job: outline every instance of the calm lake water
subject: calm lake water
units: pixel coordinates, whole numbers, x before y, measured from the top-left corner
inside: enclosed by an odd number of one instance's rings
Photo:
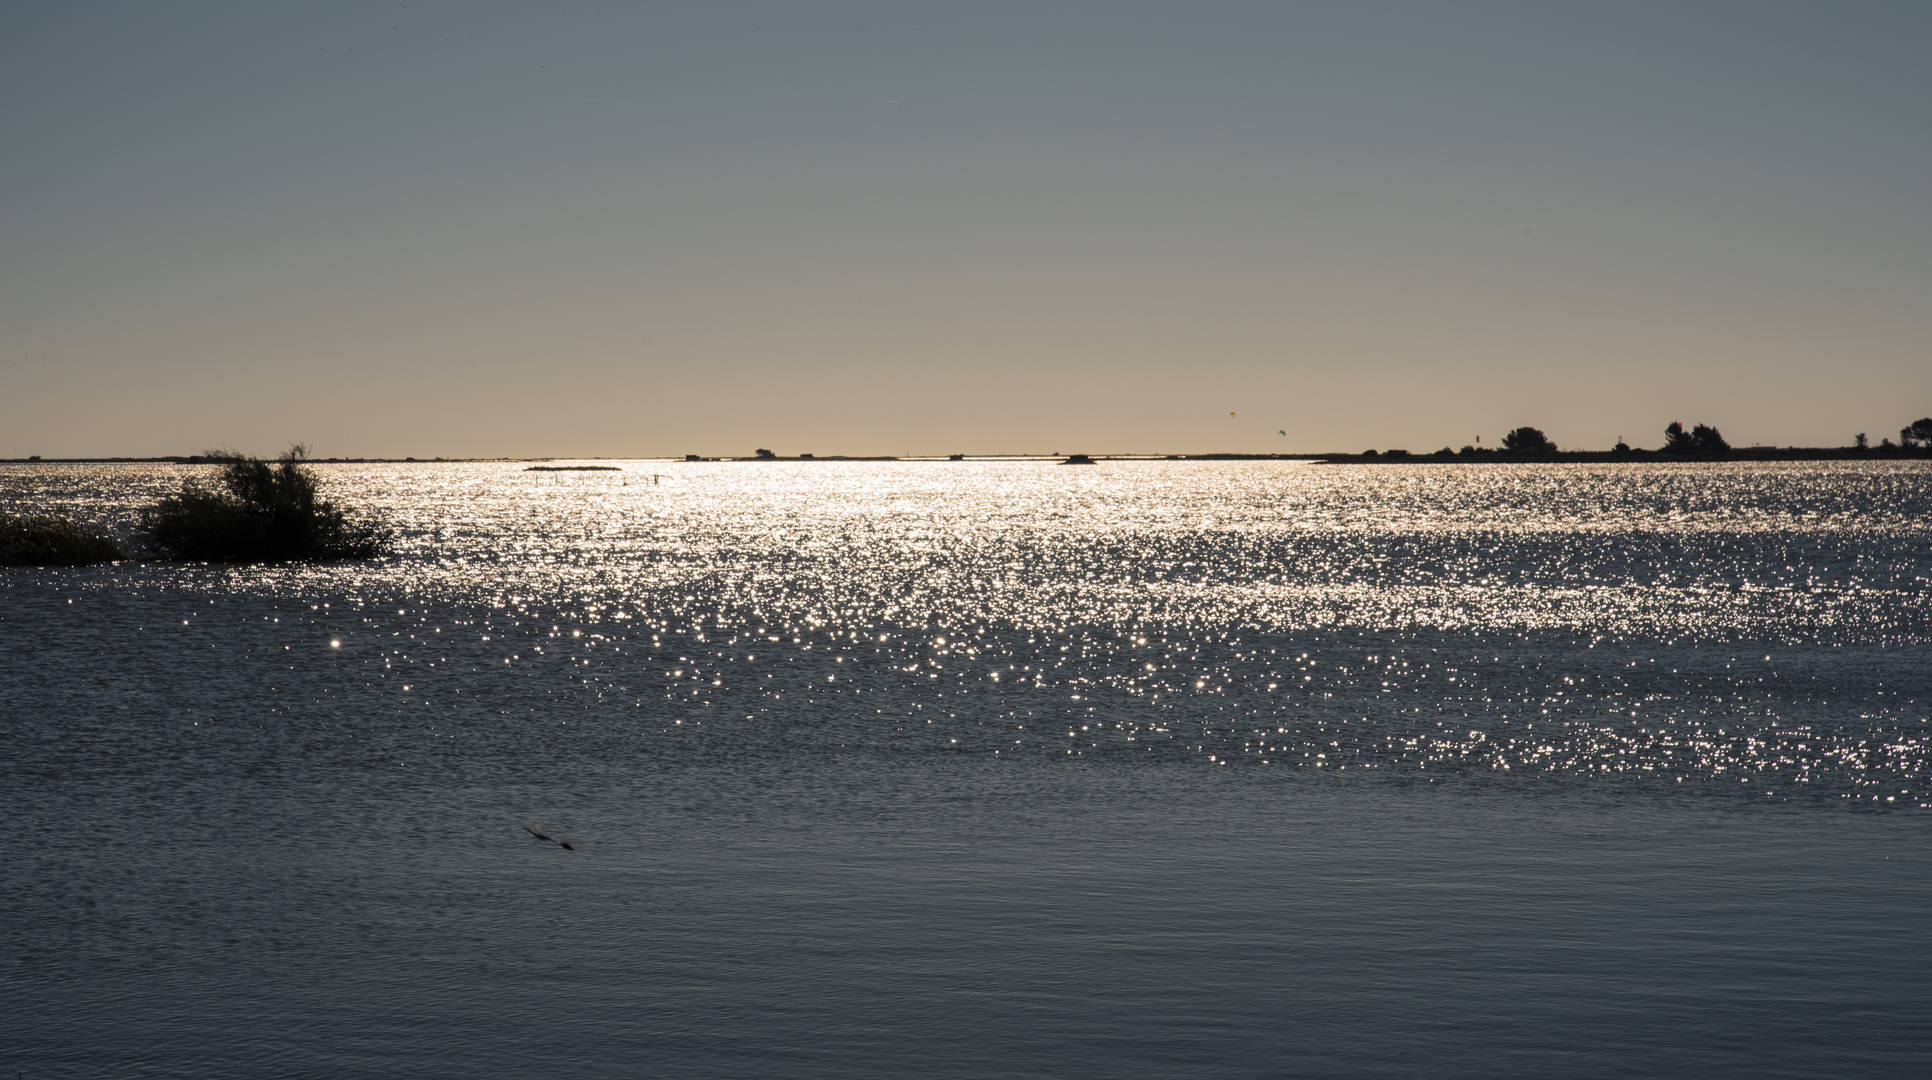
[[[1289,463],[622,463],[619,472],[535,473],[513,464],[318,466],[331,496],[396,528],[398,553],[378,563],[286,568],[165,565],[0,570],[0,789],[9,820],[0,840],[0,1071],[25,1077],[649,1077],[1900,1076],[1932,1071],[1932,469],[1924,465],[1330,466]],[[137,508],[207,470],[172,466],[0,466],[0,509],[62,510],[126,534]]]

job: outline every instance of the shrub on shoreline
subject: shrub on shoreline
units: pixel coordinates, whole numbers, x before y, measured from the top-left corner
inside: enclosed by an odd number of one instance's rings
[[[1681,455],[1697,454],[1710,455],[1722,455],[1730,453],[1732,448],[1715,427],[1698,423],[1689,433],[1685,431],[1679,422],[1673,421],[1666,429],[1666,443],[1660,452]]]
[[[298,444],[272,464],[230,452],[209,452],[206,456],[222,466],[219,488],[205,487],[193,481],[185,482],[181,492],[141,511],[141,533],[147,545],[165,557],[182,560],[226,562],[276,562],[374,558],[386,552],[389,536],[373,525],[350,523],[340,509],[318,497],[318,478],[305,466],[306,448]]]
[[[14,516],[0,513],[0,566],[83,566],[123,560],[126,555],[107,537],[67,518],[53,515]]]
[[[1557,445],[1540,430],[1530,426],[1522,426],[1505,434],[1503,438],[1503,447],[1508,452],[1522,454],[1541,454],[1557,452]]]

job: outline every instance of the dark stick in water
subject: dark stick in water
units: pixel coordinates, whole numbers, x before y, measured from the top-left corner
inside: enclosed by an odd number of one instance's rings
[[[541,825],[527,825],[526,829],[534,836],[540,840],[556,844],[566,850],[574,851],[574,847],[567,841],[552,838],[542,831]]]

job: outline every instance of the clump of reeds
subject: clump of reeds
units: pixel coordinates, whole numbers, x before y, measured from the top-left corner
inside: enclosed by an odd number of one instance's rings
[[[297,444],[273,463],[224,451],[210,451],[206,456],[222,466],[218,488],[187,481],[180,492],[140,512],[141,534],[147,545],[166,557],[184,560],[227,562],[270,562],[373,558],[386,553],[389,535],[375,526],[349,522],[341,510],[318,496],[319,479],[305,466],[306,448]]]
[[[117,561],[126,557],[111,539],[68,518],[52,515],[17,516],[0,514],[0,566],[82,566]]]

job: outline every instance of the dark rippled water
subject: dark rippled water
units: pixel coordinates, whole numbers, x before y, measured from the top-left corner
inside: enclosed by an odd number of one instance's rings
[[[1330,466],[1266,463],[625,464],[618,473],[529,473],[514,465],[323,466],[333,496],[398,528],[399,554],[376,564],[286,568],[159,565],[0,572],[0,728],[6,749],[0,1065],[27,1076],[689,1076],[1910,1075],[1931,1063],[1932,893],[1932,470],[1922,465]],[[62,509],[115,530],[193,468],[0,465],[0,508]],[[574,853],[529,837],[530,822],[574,843]]]

